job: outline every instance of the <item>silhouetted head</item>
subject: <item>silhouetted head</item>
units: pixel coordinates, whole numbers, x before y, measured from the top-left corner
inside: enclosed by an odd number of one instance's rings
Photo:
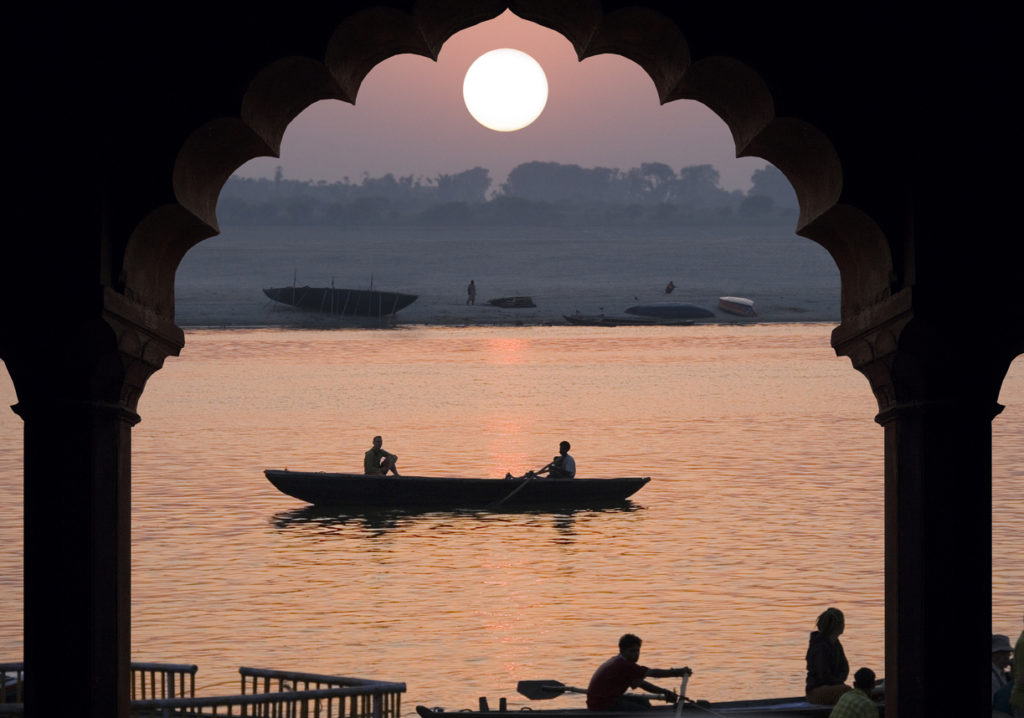
[[[854,687],[870,694],[874,687],[876,678],[874,671],[866,667],[861,667],[854,675]]]
[[[559,447],[560,453],[564,454],[568,452],[571,447],[569,441],[561,441]]]
[[[620,650],[621,651],[627,648],[637,646],[637,647],[642,645],[642,639],[635,635],[627,633],[620,637],[618,645]]]
[[[621,656],[631,663],[636,663],[639,659],[642,641],[638,636],[631,634],[624,634],[619,640],[619,651]]]
[[[382,437],[378,435],[373,438],[373,442],[374,447],[380,448],[381,445],[382,447]]]
[[[845,627],[845,619],[843,614],[838,608],[830,607],[820,614],[816,624],[819,631],[824,635],[828,637],[837,637],[842,634]]]

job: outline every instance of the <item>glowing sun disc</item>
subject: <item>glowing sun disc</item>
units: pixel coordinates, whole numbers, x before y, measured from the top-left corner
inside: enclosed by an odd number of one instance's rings
[[[463,85],[463,94],[466,107],[476,121],[492,130],[506,132],[522,129],[536,120],[542,112],[546,104],[548,93],[547,79],[541,66],[530,55],[515,49],[504,48],[490,51],[475,60],[466,73]]]

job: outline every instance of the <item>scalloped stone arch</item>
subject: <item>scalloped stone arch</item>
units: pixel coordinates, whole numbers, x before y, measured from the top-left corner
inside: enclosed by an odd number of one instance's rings
[[[218,232],[215,210],[219,192],[233,171],[254,157],[277,156],[286,127],[300,112],[318,100],[335,99],[354,104],[362,81],[378,63],[397,54],[410,53],[436,59],[444,42],[457,32],[495,17],[508,9],[524,19],[560,32],[573,46],[579,59],[611,52],[635,61],[652,78],[662,104],[684,98],[704,103],[728,125],[739,156],[757,156],[770,162],[786,175],[798,197],[800,213],[796,232],[824,246],[839,266],[842,283],[842,317],[855,316],[891,294],[895,283],[890,249],[879,225],[859,209],[841,204],[843,173],[840,157],[825,134],[801,119],[777,116],[770,88],[754,69],[734,58],[713,56],[693,61],[686,36],[672,20],[652,9],[632,7],[605,12],[596,0],[552,4],[536,0],[489,2],[467,1],[417,5],[412,12],[380,7],[361,11],[344,20],[332,33],[321,62],[305,57],[284,57],[264,67],[247,86],[237,118],[214,118],[198,129],[183,143],[173,170],[173,186],[177,207],[161,207],[142,220],[129,239],[122,273],[127,296],[173,319],[173,273],[189,248]]]

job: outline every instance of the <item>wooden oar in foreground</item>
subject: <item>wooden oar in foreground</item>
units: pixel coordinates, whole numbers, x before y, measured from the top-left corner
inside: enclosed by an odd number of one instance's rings
[[[532,700],[539,700],[552,699],[567,693],[575,693],[586,694],[587,690],[576,687],[568,686],[556,680],[530,680],[526,681],[519,681],[517,685],[517,692]],[[643,693],[625,694],[632,697],[650,699],[664,699],[664,697],[658,694]]]
[[[532,700],[541,700],[552,699],[567,693],[587,694],[586,689],[566,685],[556,680],[530,680],[528,681],[519,681],[517,685],[517,692]],[[720,714],[703,705],[704,701],[694,701],[685,697],[685,693],[689,677],[689,673],[682,678],[679,697],[675,711],[675,716],[679,717],[683,711],[684,703],[707,714],[718,716]],[[639,698],[654,699],[664,699],[664,697],[656,694],[642,693],[632,693],[626,695]]]
[[[577,693],[586,694],[586,689],[582,689],[566,685],[558,681],[552,680],[526,680],[517,682],[517,692],[526,697],[532,700],[539,700],[552,699],[567,693]]]

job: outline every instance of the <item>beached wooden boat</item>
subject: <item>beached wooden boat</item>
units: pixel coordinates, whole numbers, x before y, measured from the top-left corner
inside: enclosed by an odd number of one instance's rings
[[[503,308],[531,308],[536,306],[531,296],[514,296],[497,298],[488,300],[488,304]]]
[[[330,314],[341,317],[379,318],[392,315],[414,302],[418,295],[384,291],[347,289],[330,287],[289,286],[291,287],[263,288],[264,293],[272,300],[306,311]]]
[[[750,718],[828,718],[833,707],[807,703],[801,696],[788,698],[760,699],[716,702],[700,701],[698,705],[687,701],[680,713],[686,716],[743,716]],[[662,705],[635,712],[613,711],[590,711],[584,707],[563,709],[530,709],[527,714],[532,718],[608,718],[671,718],[676,715],[675,705]],[[508,718],[514,712],[488,709],[468,711],[464,710],[447,712],[442,708],[431,708],[420,705],[415,708],[421,718],[446,718],[458,716],[464,718]],[[884,718],[884,703],[878,703],[879,717]]]
[[[686,319],[698,319],[714,317],[714,312],[693,304],[677,302],[655,302],[637,305],[625,309],[626,313],[633,315],[677,320]]]
[[[596,507],[621,503],[644,486],[650,477],[551,479],[545,477],[529,478],[521,477],[504,479],[406,476],[368,476],[361,474],[293,471],[266,469],[265,476],[282,493],[318,506],[345,507],[399,507],[476,508],[539,506],[555,506],[579,508]]]
[[[727,296],[719,297],[719,301],[718,308],[724,312],[740,316],[751,317],[756,316],[756,312],[754,309],[754,302],[748,298]]]

